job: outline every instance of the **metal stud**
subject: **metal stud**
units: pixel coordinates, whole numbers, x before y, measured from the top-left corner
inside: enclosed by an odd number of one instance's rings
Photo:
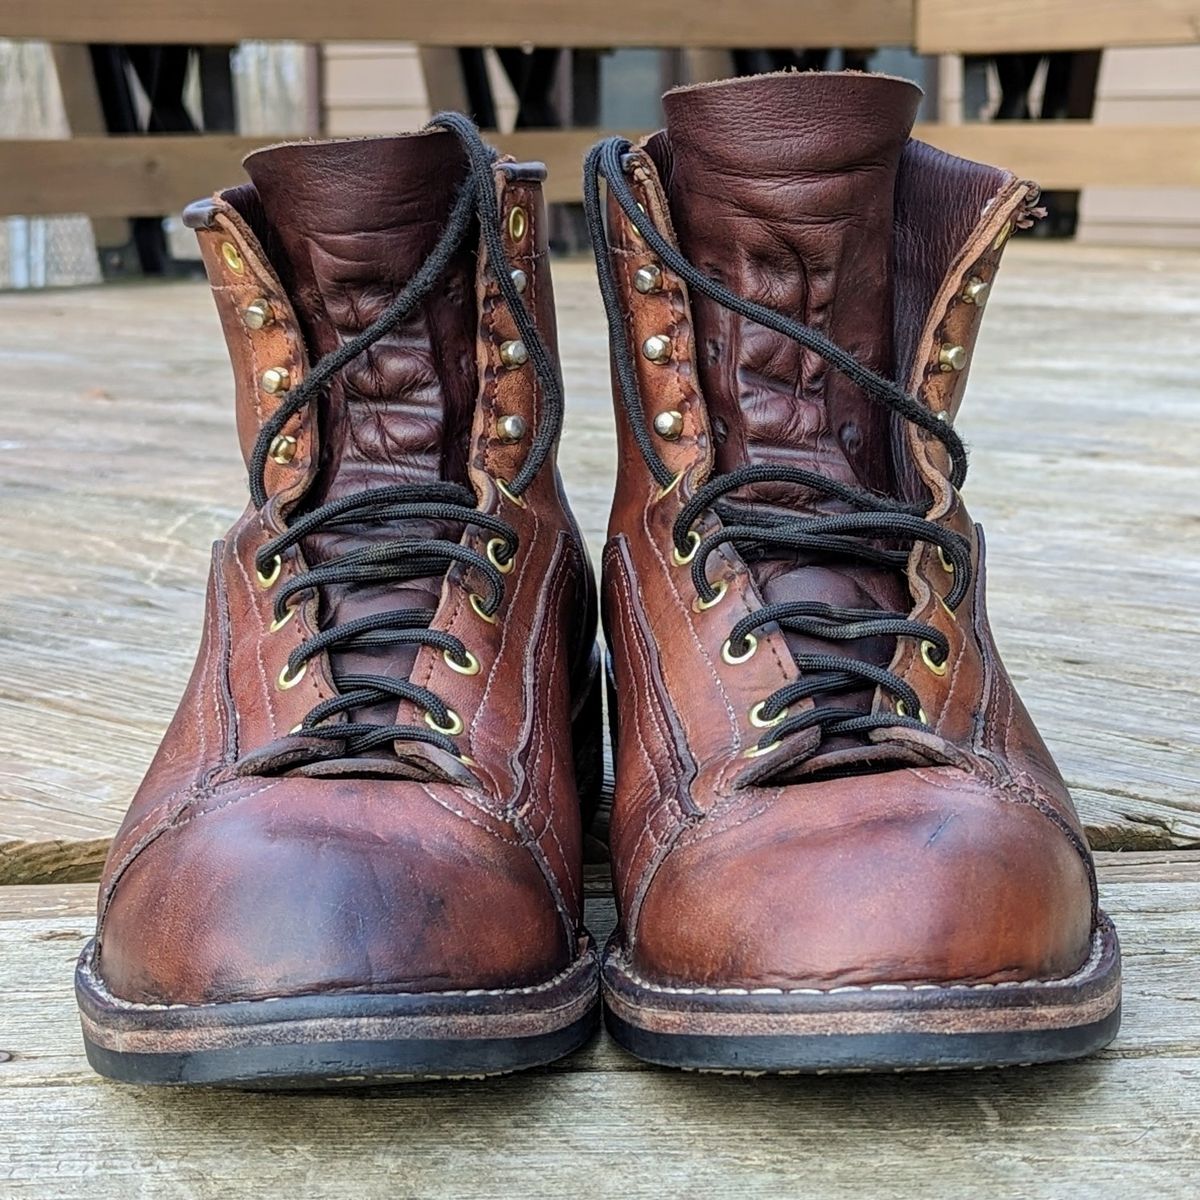
[[[973,275],[968,281],[961,294],[962,301],[973,304],[981,308],[985,305],[990,288],[990,283]]]
[[[260,381],[262,389],[269,394],[276,394],[288,391],[290,387],[290,375],[287,369],[282,367],[272,367],[263,372]]]
[[[683,416],[679,411],[669,410],[660,413],[655,416],[653,424],[656,433],[665,440],[672,441],[679,439],[683,429]]]
[[[647,264],[636,271],[633,278],[634,287],[639,293],[648,294],[660,291],[662,284],[662,270],[655,264]]]
[[[518,242],[522,240],[527,230],[528,224],[525,210],[520,206],[514,206],[510,211],[508,219],[508,232],[511,239]]]
[[[505,366],[512,368],[518,367],[528,362],[528,352],[522,340],[510,340],[502,343],[499,349],[500,359]]]
[[[221,248],[221,252],[225,262],[229,269],[238,274],[244,273],[244,261],[237,247],[232,242],[223,242]]]
[[[264,298],[256,298],[246,305],[242,312],[242,319],[245,326],[252,330],[259,330],[273,321],[274,315],[270,303]]]
[[[297,439],[289,435],[279,434],[272,440],[269,451],[270,458],[279,465],[287,465],[293,460],[297,447]]]
[[[511,414],[499,418],[496,422],[496,434],[500,441],[511,444],[521,442],[526,435],[528,427],[525,418],[516,414]]]
[[[964,346],[951,344],[943,344],[939,350],[938,363],[941,370],[946,372],[962,370],[967,360],[967,354]]]
[[[520,268],[512,269],[510,274],[512,282],[519,295],[525,292],[528,282],[528,278],[526,272]]]
[[[666,363],[671,358],[672,346],[671,340],[667,335],[655,334],[646,338],[642,344],[642,353],[650,361],[661,364]]]

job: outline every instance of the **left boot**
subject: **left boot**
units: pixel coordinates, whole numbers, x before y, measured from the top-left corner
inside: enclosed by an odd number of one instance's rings
[[[189,207],[233,364],[238,435],[248,468],[251,503],[214,550],[201,643],[192,680],[111,849],[101,883],[96,938],[84,949],[75,978],[88,1057],[100,1073],[131,1082],[290,1086],[492,1074],[546,1063],[578,1047],[598,1024],[598,963],[582,921],[581,809],[599,782],[599,678],[593,574],[554,467],[562,407],[540,165],[493,157],[465,118],[449,115],[420,135],[273,146],[246,160],[251,182]]]
[[[614,882],[621,919],[602,970],[607,1022],[620,1043],[650,1061],[701,1069],[798,1071],[976,1066],[1076,1057],[1107,1043],[1119,1025],[1120,960],[1113,927],[1097,907],[1093,862],[1066,788],[1000,662],[984,610],[984,541],[960,499],[966,459],[954,427],[985,300],[1010,233],[1031,220],[1037,190],[1005,171],[948,156],[908,137],[921,93],[904,80],[856,74],[788,74],[682,89],[666,96],[667,128],[640,146],[603,142],[589,158],[587,204],[611,328],[620,464],[603,570],[603,607],[615,682],[616,788],[611,824]],[[599,206],[597,175],[609,185],[607,235]]]

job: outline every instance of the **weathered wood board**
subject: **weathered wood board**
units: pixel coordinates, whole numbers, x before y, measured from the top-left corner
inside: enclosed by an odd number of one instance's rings
[[[83,1056],[71,987],[74,958],[91,930],[93,886],[0,887],[0,1194],[7,1197],[221,1197],[228,1196],[529,1198],[540,1197],[793,1197],[952,1200],[985,1195],[1004,1200],[1126,1200],[1133,1195],[1188,1200],[1200,1186],[1200,854],[1103,855],[1102,900],[1118,924],[1125,954],[1125,1018],[1113,1047],[1086,1062],[1037,1068],[896,1077],[735,1078],[679,1073],[645,1067],[603,1037],[554,1068],[492,1081],[379,1089],[361,1093],[253,1094],[127,1088],[94,1077]],[[611,901],[594,899],[588,911],[592,930],[604,937],[612,922]]]
[[[1073,788],[1095,844],[1108,849],[1200,845],[1200,729],[1196,664],[1200,661],[1200,406],[1194,365],[1200,352],[1200,253],[1111,250],[1023,241],[1013,247],[991,302],[960,427],[974,450],[965,496],[988,530],[991,613],[1005,657]],[[104,850],[174,708],[196,646],[209,546],[245,503],[245,481],[234,443],[228,367],[207,288],[193,282],[0,296],[0,772],[0,882],[95,879]],[[598,559],[613,480],[614,440],[604,328],[590,263],[560,263],[556,278],[569,409],[560,463],[569,493]]]

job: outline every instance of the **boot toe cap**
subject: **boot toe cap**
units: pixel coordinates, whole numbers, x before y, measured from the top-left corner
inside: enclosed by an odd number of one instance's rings
[[[1044,812],[950,770],[845,779],[787,788],[762,815],[680,845],[669,854],[650,884],[641,908],[632,950],[634,967],[645,977],[662,983],[710,986],[821,988],[883,984],[950,984],[1062,978],[1077,969],[1089,956],[1094,896],[1084,855]]]
[[[478,812],[452,786],[290,779],[258,792],[245,788],[176,816],[115,875],[103,909],[99,938],[99,974],[112,994],[130,1002],[195,1004],[340,991],[431,991],[519,987],[543,981],[566,965],[574,951],[548,884],[530,853],[504,825]]]

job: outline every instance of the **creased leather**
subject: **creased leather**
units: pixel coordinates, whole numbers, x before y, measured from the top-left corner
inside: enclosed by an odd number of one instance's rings
[[[428,256],[444,226],[465,173],[465,160],[454,136],[441,132],[388,138],[286,144],[257,151],[245,161],[277,253],[277,267],[290,296],[314,361],[364,330],[391,303]],[[466,483],[464,452],[475,403],[474,255],[468,238],[426,303],[337,375],[323,397],[319,414],[321,457],[316,479],[300,510],[369,488],[442,479]],[[331,585],[324,589],[327,623],[337,623],[403,607],[436,609],[439,580],[365,586]],[[312,566],[395,535],[373,524],[314,534],[303,541],[305,557]],[[335,650],[331,656],[337,674],[368,673],[407,677],[414,652],[356,647]],[[458,539],[461,528],[430,523],[405,527],[413,536]],[[387,724],[390,705],[355,711],[351,719]]]
[[[664,98],[671,163],[667,194],[682,249],[700,269],[746,299],[761,303],[817,329],[878,373],[892,375],[893,211],[898,166],[922,93],[904,80],[850,73],[765,76],[675,90]],[[702,296],[693,297],[699,375],[715,433],[717,469],[762,463],[801,467],[849,485],[891,494],[890,415],[816,354]],[[904,586],[897,572],[864,564],[812,565],[804,555],[772,553],[749,564],[768,603],[816,598],[836,606],[902,608]],[[801,511],[840,511],[844,506],[778,485],[763,485],[745,496]],[[884,666],[893,654],[893,639],[878,638],[855,647],[860,657]],[[789,633],[788,642],[796,654],[839,653],[836,643]],[[838,697],[849,708],[869,709],[871,689]]]

